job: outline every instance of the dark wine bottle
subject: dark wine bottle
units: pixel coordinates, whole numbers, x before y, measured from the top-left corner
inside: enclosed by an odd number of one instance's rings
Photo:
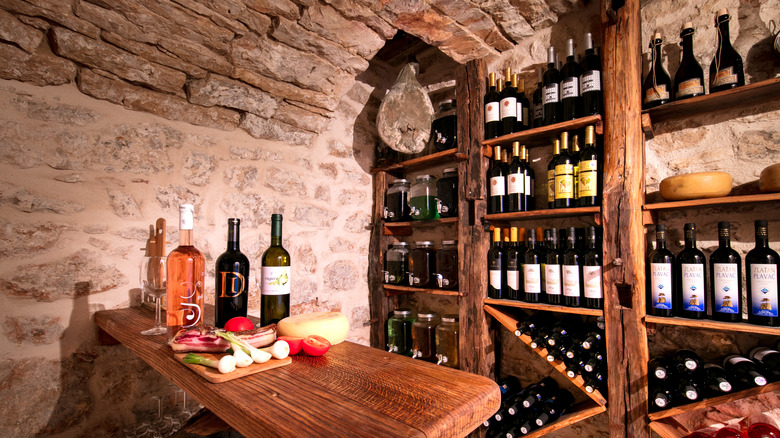
[[[572,338],[577,327],[581,324],[581,320],[574,316],[570,316],[563,319],[556,323],[553,328],[550,336],[547,340],[547,345],[550,347],[559,347],[563,345],[566,345],[571,342]]]
[[[570,307],[580,307],[582,295],[582,256],[576,248],[576,229],[570,226],[567,231],[566,245],[563,254],[562,281],[563,279],[563,304]]]
[[[487,254],[489,274],[488,291],[488,297],[498,299],[506,298],[507,294],[506,287],[507,282],[506,278],[507,274],[507,255],[506,251],[502,246],[501,233],[501,229],[497,227],[493,229],[493,243]]]
[[[585,55],[581,62],[582,72],[580,79],[580,90],[582,95],[583,107],[583,116],[587,116],[601,114],[602,110],[601,63],[600,56],[595,52],[591,33],[585,33]]]
[[[571,141],[571,149],[570,153],[572,161],[573,167],[573,207],[578,206],[579,200],[579,191],[578,187],[579,183],[579,166],[581,150],[580,149],[580,141],[579,143],[580,136],[577,134],[573,134]]]
[[[740,389],[745,389],[760,386],[765,386],[767,383],[767,379],[760,371],[754,362],[749,359],[739,355],[730,355],[723,359],[723,368],[733,376],[735,380],[733,383],[737,385]]]
[[[544,400],[540,412],[535,421],[537,426],[542,427],[557,420],[568,407],[570,407],[574,400],[572,394],[568,391],[564,389],[559,389],[555,394]]]
[[[669,361],[662,357],[653,357],[648,363],[648,375],[655,379],[664,380],[671,379],[673,372],[673,368]]]
[[[505,70],[505,79],[504,88],[500,95],[500,106],[501,132],[503,136],[515,132],[515,128],[517,123],[517,91],[515,87],[512,83],[511,67],[507,67]]]
[[[543,78],[543,99],[544,121],[544,125],[551,125],[562,121],[562,109],[560,99],[560,88],[561,76],[559,71],[556,66],[555,48],[551,46],[548,50],[547,68],[544,73]]]
[[[581,343],[582,349],[588,350],[597,349],[604,345],[604,333],[597,331],[590,331]]]
[[[694,223],[686,223],[684,229],[685,248],[676,256],[676,263],[678,284],[675,295],[680,316],[696,319],[706,318],[706,298],[707,294],[705,285],[706,273],[706,259],[703,253],[696,247],[696,227]]]
[[[538,75],[538,80],[537,87],[532,96],[534,114],[532,124],[533,128],[544,126],[545,124],[544,120],[543,93],[543,74],[544,68],[540,66],[537,71]]]
[[[545,377],[538,382],[531,385],[528,389],[526,396],[523,401],[523,406],[526,408],[532,408],[536,403],[540,403],[547,398],[552,396],[558,389],[558,385],[556,381],[549,377]]]
[[[601,371],[597,371],[593,373],[587,373],[584,388],[587,393],[592,393],[597,390],[603,393],[605,393],[604,389],[606,389],[606,377]]]
[[[738,252],[731,248],[730,241],[730,222],[718,222],[718,231],[719,247],[710,255],[710,282],[711,288],[710,293],[712,305],[712,318],[719,321],[738,322],[742,321],[742,281],[741,258]]]
[[[729,393],[732,391],[733,387],[729,381],[729,377],[725,369],[718,365],[711,363],[705,363],[702,367],[702,387],[705,397],[714,397]]]
[[[489,193],[490,197],[488,206],[488,210],[490,214],[503,213],[507,211],[506,188],[506,177],[508,173],[508,169],[501,160],[502,154],[502,146],[496,145],[494,149],[493,161],[487,173],[487,178],[489,186]]]
[[[560,139],[555,138],[554,143],[554,152],[552,157],[548,164],[547,169],[547,189],[548,197],[547,195],[548,207],[549,209],[555,208],[555,165],[559,156],[561,147],[560,143]]]
[[[519,132],[530,128],[531,121],[530,120],[531,115],[530,112],[530,103],[525,94],[524,79],[521,78],[519,74],[513,74],[512,85],[517,89],[517,123],[514,132]]]
[[[730,42],[729,29],[730,16],[726,8],[717,11],[715,23],[717,27],[717,48],[710,67],[710,93],[718,92],[745,85],[745,80],[742,57],[739,54],[733,47]]]
[[[216,259],[215,274],[215,327],[224,328],[225,322],[236,316],[247,317],[248,291],[250,279],[250,264],[248,259],[240,250],[240,219],[230,218],[228,222],[227,250]]]
[[[677,381],[676,387],[674,388],[675,394],[675,399],[681,403],[678,404],[686,404],[694,402],[698,400],[702,397],[697,384],[694,380],[687,378],[682,378]]]
[[[498,137],[501,133],[500,110],[500,96],[497,90],[496,81],[496,73],[488,73],[489,83],[488,91],[485,95],[484,99],[485,115],[485,125],[484,130],[485,140],[487,140]]]
[[[595,130],[595,126],[590,125],[585,128],[585,137],[584,148],[580,151],[578,169],[578,205],[581,207],[598,206],[601,202],[601,162],[596,143]]]
[[[676,351],[672,357],[672,362],[676,374],[681,377],[697,372],[701,369],[702,364],[702,360],[694,351],[687,349],[682,349],[677,351]]]
[[[547,344],[547,340],[551,334],[551,328],[548,326],[543,326],[537,331],[537,335],[534,337],[529,345],[530,345],[532,349],[544,348]]]
[[[768,247],[768,223],[764,220],[755,221],[755,247],[745,256],[747,301],[749,307],[748,314],[749,323],[768,326],[775,326],[780,325],[780,318],[778,318],[778,290],[780,283],[778,275],[778,265],[780,265],[780,255]]]
[[[588,245],[587,250],[583,255],[583,285],[584,307],[595,309],[603,309],[603,304],[602,269],[602,257],[597,238],[597,229],[590,225],[587,230],[586,240]]]
[[[276,323],[283,318],[290,316],[290,283],[291,279],[290,256],[282,244],[282,222],[283,218],[281,214],[272,214],[271,223],[271,240],[269,248],[263,253],[261,272],[262,279],[261,284],[261,325],[264,326],[272,323]]]
[[[522,385],[517,377],[512,375],[509,375],[497,381],[497,385],[499,386],[501,397],[501,404],[504,404],[513,399],[522,389]]]
[[[509,166],[506,182],[507,190],[507,206],[508,212],[518,212],[526,210],[525,205],[526,200],[525,185],[525,164],[521,157],[521,150],[519,142],[512,142],[512,160]]]
[[[543,302],[541,279],[541,272],[542,256],[540,251],[536,248],[537,244],[536,239],[536,230],[532,228],[527,230],[527,249],[523,256],[523,286],[522,301],[529,302]]]
[[[643,101],[642,108],[647,109],[655,107],[672,101],[671,96],[672,87],[670,78],[663,66],[661,55],[661,46],[663,41],[660,33],[655,33],[650,43],[651,55],[651,59],[650,70],[643,84]]]
[[[660,224],[656,226],[656,246],[655,250],[651,251],[647,259],[647,285],[646,292],[648,301],[647,306],[648,313],[654,316],[658,316],[669,317],[673,315],[672,285],[674,284],[673,271],[674,257],[671,252],[666,248],[665,229],[664,225]]]
[[[513,300],[519,300],[521,291],[522,277],[520,270],[522,263],[524,252],[518,242],[518,227],[510,227],[510,247],[506,250],[507,256],[506,281],[507,283],[507,298]]]
[[[521,152],[523,155],[523,160],[525,167],[525,201],[526,211],[530,211],[535,209],[535,173],[530,163],[529,152],[524,144],[521,147]]]
[[[597,350],[595,350],[590,352],[590,356],[584,363],[583,370],[588,373],[592,373],[597,370],[604,368],[605,364],[605,357],[603,353]]]
[[[580,78],[582,73],[582,69],[575,59],[574,40],[570,38],[567,40],[566,49],[566,61],[561,69],[560,74],[562,78],[561,83],[561,96],[562,120],[566,121],[575,119],[582,116],[582,101],[580,93]]]
[[[767,378],[772,381],[776,381],[780,380],[780,352],[776,351],[776,350],[764,347],[754,347],[749,354],[749,358],[761,368]]]
[[[693,47],[693,37],[694,31],[692,22],[686,22],[683,27],[680,36],[682,40],[683,53],[681,62],[675,75],[674,100],[681,100],[705,94],[704,79],[703,71],[694,54]]]
[[[547,314],[539,312],[528,317],[518,324],[517,330],[515,332],[516,335],[519,336],[523,335],[531,337],[532,339],[536,337],[538,331],[541,327],[546,325],[547,319]]]
[[[558,246],[558,236],[557,229],[553,228],[550,230],[551,236],[545,256],[544,281],[545,286],[546,302],[550,304],[558,305],[562,304],[562,280],[561,269],[563,258]]]
[[[648,390],[649,390],[648,395],[650,405],[649,410],[652,412],[670,408],[675,401],[675,397],[672,390],[671,384],[666,381],[659,381],[661,380],[652,381],[651,379]]]
[[[554,208],[568,208],[576,206],[574,199],[574,163],[569,150],[569,132],[562,132],[560,139],[560,151],[555,161],[554,168]]]

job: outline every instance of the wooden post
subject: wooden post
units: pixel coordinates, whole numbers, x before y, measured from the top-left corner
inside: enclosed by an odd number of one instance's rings
[[[647,367],[648,355],[646,329],[643,323],[645,312],[645,274],[644,267],[645,245],[642,207],[644,200],[644,146],[641,121],[641,37],[639,0],[627,0],[615,15],[607,12],[613,3],[609,0],[601,0],[601,15],[603,34],[604,140],[604,194],[603,198],[605,310],[609,393],[608,411],[611,437],[649,437],[647,414]]]
[[[384,235],[384,223],[379,219],[383,217],[385,188],[387,184],[387,172],[381,171],[375,174],[373,179],[374,187],[374,207],[372,228],[369,247],[368,278],[370,318],[371,323],[370,336],[370,346],[377,348],[384,349],[386,344],[384,326],[389,311],[388,300],[385,294],[381,272],[384,266],[383,251],[387,244],[387,239]]]

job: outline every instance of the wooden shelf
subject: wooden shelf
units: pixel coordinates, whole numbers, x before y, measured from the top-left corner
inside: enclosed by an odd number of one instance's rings
[[[575,314],[593,316],[603,316],[603,311],[598,309],[594,309],[545,304],[535,303],[531,303],[513,300],[503,299],[496,299],[488,298],[484,300],[485,304],[510,307],[529,309],[540,311],[548,311],[560,313]]]
[[[568,411],[552,424],[546,426],[536,430],[525,436],[525,438],[533,438],[546,436],[548,434],[583,420],[597,415],[606,411],[606,407],[588,400],[587,402],[579,403],[571,407],[570,412]]]
[[[709,329],[724,331],[733,331],[780,336],[780,327],[772,327],[757,325],[746,323],[733,323],[710,320],[705,319],[703,320],[690,319],[677,317],[662,317],[647,315],[645,318],[645,323],[650,323],[666,325],[673,325]]]
[[[752,388],[717,397],[702,400],[697,402],[675,407],[661,411],[649,413],[650,421],[654,421],[693,411],[726,403],[740,399],[754,396],[760,394],[780,390],[780,382],[773,382],[761,387]]]
[[[393,236],[408,236],[412,235],[412,230],[415,228],[420,228],[458,223],[458,217],[451,217],[449,218],[445,218],[432,220],[399,222],[384,222],[383,231],[384,235]]]
[[[742,195],[713,198],[688,200],[678,201],[662,202],[647,204],[643,205],[643,210],[650,211],[656,211],[673,210],[706,207],[724,205],[743,204],[752,203],[773,202],[780,201],[780,193],[767,193],[763,194]]]
[[[580,129],[590,125],[596,125],[596,134],[603,134],[602,118],[599,114],[580,118],[573,120],[542,127],[534,128],[519,132],[502,136],[492,139],[482,141],[482,154],[488,158],[492,157],[492,146],[499,145],[511,145],[512,142],[518,141],[528,147],[543,146],[551,146],[551,139],[558,136],[562,131],[570,131]]]
[[[521,221],[540,220],[558,218],[583,216],[581,217],[588,217],[592,216],[597,224],[601,222],[600,207],[595,207],[586,207],[568,208],[550,209],[534,210],[522,212],[486,214],[484,219],[488,221]]]
[[[599,405],[605,406],[607,402],[606,398],[598,391],[590,393],[585,390],[585,383],[583,378],[579,375],[572,379],[566,375],[566,367],[562,361],[547,362],[568,380]],[[513,333],[516,329],[519,321],[513,316],[496,307],[489,304],[484,304],[483,309],[505,327]],[[517,337],[523,342],[530,347],[532,340],[527,334]],[[546,361],[547,349],[531,349],[534,351]]]
[[[412,159],[401,162],[375,168],[371,169],[371,173],[385,172],[406,171],[452,162],[464,161],[469,157],[465,154],[459,153],[456,147],[451,149]]]
[[[651,421],[649,425],[651,429],[663,438],[683,438],[689,435],[691,431],[690,431],[673,418],[669,417],[655,421]]]
[[[455,296],[466,296],[466,292],[461,292],[457,290],[450,290],[426,288],[422,288],[384,284],[383,286],[385,290],[386,296],[391,296],[406,295],[414,293],[424,293],[436,295]]]

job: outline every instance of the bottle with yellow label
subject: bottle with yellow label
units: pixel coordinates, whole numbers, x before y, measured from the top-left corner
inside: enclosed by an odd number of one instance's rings
[[[585,128],[585,138],[584,147],[580,153],[580,159],[578,169],[578,205],[581,207],[598,206],[601,202],[599,187],[600,187],[600,163],[598,151],[596,145],[595,130],[595,126],[591,125]]]
[[[575,206],[574,197],[574,164],[571,156],[569,152],[569,132],[562,132],[560,142],[560,153],[555,161],[554,172],[554,204],[555,208],[569,208]]]

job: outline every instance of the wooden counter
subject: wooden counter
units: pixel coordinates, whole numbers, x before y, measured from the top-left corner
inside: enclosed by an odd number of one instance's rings
[[[290,365],[219,384],[208,383],[175,359],[163,336],[141,336],[140,331],[153,326],[153,314],[146,309],[135,307],[123,309],[100,311],[95,314],[95,322],[100,329],[124,345],[163,375],[187,392],[236,430],[247,437],[288,436],[318,436],[349,437],[363,436],[402,437],[436,437],[465,436],[498,410],[501,401],[498,386],[488,378],[399,356],[380,350],[348,342],[336,345],[323,357],[294,356]]]

